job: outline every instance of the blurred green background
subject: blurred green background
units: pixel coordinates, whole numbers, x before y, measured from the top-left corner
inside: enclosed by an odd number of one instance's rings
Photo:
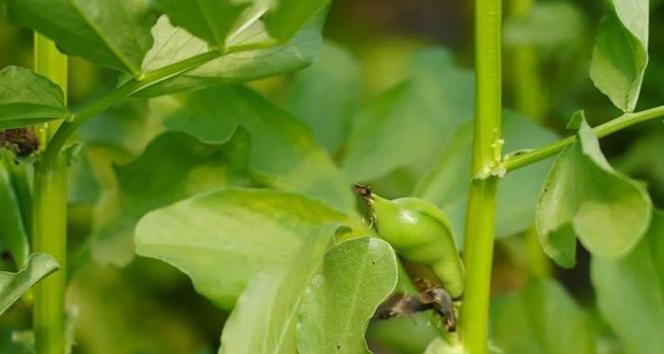
[[[254,82],[251,86],[310,125],[322,145],[328,149],[339,163],[369,167],[368,173],[357,167],[352,178],[371,183],[387,197],[410,195],[427,167],[417,163],[402,166],[373,160],[371,155],[354,156],[348,144],[373,145],[372,137],[361,128],[386,113],[405,84],[425,82],[438,73],[431,58],[450,57],[453,68],[440,84],[449,88],[453,108],[434,114],[461,114],[472,110],[472,90],[468,90],[473,61],[472,2],[451,0],[335,0],[330,11],[324,33],[327,43],[317,63],[304,71]],[[121,243],[91,247],[88,237],[95,224],[109,218],[102,202],[115,187],[112,167],[134,160],[154,136],[162,131],[159,110],[168,110],[176,96],[123,104],[88,124],[78,137],[86,143],[84,155],[72,169],[71,177],[69,230],[71,258],[75,265],[68,296],[78,307],[75,353],[106,354],[196,354],[215,353],[226,314],[195,293],[188,278],[170,266],[151,259],[137,257],[125,268],[112,266],[123,257]],[[505,0],[504,105],[564,136],[567,119],[578,109],[584,109],[593,127],[621,114],[593,85],[587,74],[596,29],[605,8],[600,0],[566,1],[538,1],[530,11],[518,13],[523,0]],[[515,235],[497,242],[492,290],[501,311],[507,306],[516,306],[509,294],[524,289],[535,274],[555,277],[585,310],[598,337],[596,348],[599,353],[621,353],[621,346],[596,310],[587,253],[581,251],[576,269],[560,270],[536,255],[538,246],[529,235]],[[616,168],[646,183],[655,205],[664,209],[664,126],[657,120],[618,133],[602,140],[602,150]],[[431,337],[431,330],[420,317],[371,324],[369,342],[376,353],[421,353]],[[664,2],[651,0],[650,61],[637,110],[664,103],[664,35]],[[73,107],[105,92],[115,85],[118,75],[77,58],[71,58],[69,99]],[[9,65],[32,66],[32,32],[0,22],[0,68]],[[11,344],[12,331],[31,328],[28,307],[23,301],[0,319],[0,347],[3,353],[22,353],[19,345]],[[415,152],[419,141],[397,136],[392,140],[395,150],[408,145]],[[536,292],[541,288],[555,285],[533,282],[527,291]],[[324,108],[315,98],[333,101],[334,106]],[[440,139],[452,139],[452,132],[441,132]],[[494,322],[509,315],[494,313]],[[375,173],[378,164],[386,173]],[[424,108],[416,114],[432,113]],[[569,326],[562,317],[560,326]]]

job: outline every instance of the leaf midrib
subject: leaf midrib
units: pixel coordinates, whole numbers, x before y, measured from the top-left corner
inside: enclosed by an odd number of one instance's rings
[[[361,274],[361,279],[366,279],[367,267],[369,262],[370,255],[369,250],[371,249],[371,239],[367,244],[366,252],[361,266],[355,274],[359,274],[355,279],[360,279]],[[343,338],[345,339],[349,329],[351,321],[357,313],[357,307],[353,306],[352,316],[346,316],[344,323],[342,327],[344,335]],[[355,305],[358,301],[360,290],[359,281],[356,281],[354,285],[354,290],[352,294],[352,300],[351,304]],[[365,256],[368,255],[369,257]]]
[[[123,53],[114,47],[103,35],[100,29],[95,26],[92,20],[88,18],[84,12],[78,5],[74,0],[67,0],[70,4],[94,33],[96,34],[101,41],[120,61],[123,64],[136,76],[140,72],[140,68],[134,67],[129,59],[125,57]],[[124,8],[121,5],[120,8]]]

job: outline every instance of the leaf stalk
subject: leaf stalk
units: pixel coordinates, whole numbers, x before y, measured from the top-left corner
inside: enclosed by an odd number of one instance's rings
[[[570,136],[547,145],[523,153],[507,154],[503,165],[506,171],[510,172],[537,162],[547,158],[563,150],[564,148],[577,140],[576,136]],[[602,138],[637,124],[664,116],[664,105],[642,111],[633,113],[625,113],[618,117],[598,126],[593,129],[598,138]]]
[[[47,162],[52,160],[65,146],[69,138],[81,125],[122,100],[132,95],[166,80],[194,69],[213,60],[229,54],[245,51],[263,49],[278,44],[272,41],[267,41],[245,45],[227,47],[223,52],[212,50],[172,64],[152,71],[147,72],[120,85],[98,99],[85,106],[78,112],[72,115],[57,131],[43,155],[43,160]]]

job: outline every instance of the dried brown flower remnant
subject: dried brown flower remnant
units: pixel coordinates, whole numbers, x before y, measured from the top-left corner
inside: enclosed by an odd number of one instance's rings
[[[443,289],[423,279],[416,279],[417,284],[420,289],[420,293],[409,295],[401,295],[386,309],[378,312],[378,318],[385,319],[401,315],[407,315],[429,310],[433,310],[441,317],[444,327],[450,332],[456,331],[456,317],[454,311],[453,301],[449,294]]]
[[[39,142],[34,132],[31,128],[15,128],[13,129],[7,129],[0,131],[0,148],[4,147],[12,151],[18,156],[25,157],[30,155],[39,149]]]

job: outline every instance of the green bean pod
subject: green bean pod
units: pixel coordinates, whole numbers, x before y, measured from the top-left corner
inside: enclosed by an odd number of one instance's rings
[[[399,255],[410,262],[419,263],[428,266],[441,281],[444,289],[455,299],[461,298],[464,290],[464,273],[462,263],[454,241],[451,225],[446,216],[440,209],[433,204],[423,199],[411,197],[389,200],[372,193],[368,187],[357,186],[356,190],[363,197],[370,207],[374,224],[380,236],[392,245]]]

